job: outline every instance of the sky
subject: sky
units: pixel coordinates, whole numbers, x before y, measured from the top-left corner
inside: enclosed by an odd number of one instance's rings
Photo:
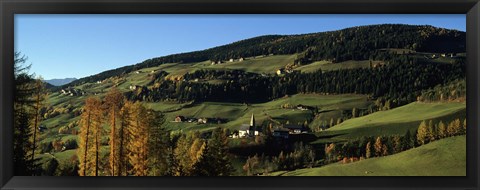
[[[82,15],[16,14],[14,24],[15,35],[14,44],[15,51],[20,52],[29,58],[27,63],[32,65],[30,72],[45,79],[54,79],[74,77],[81,78],[119,67],[136,64],[148,59],[172,54],[206,49],[261,35],[278,34],[301,34],[336,30],[354,26],[391,23],[393,24],[431,25],[444,28],[466,31],[466,18],[465,14],[433,15],[344,15],[319,14],[315,15]]]

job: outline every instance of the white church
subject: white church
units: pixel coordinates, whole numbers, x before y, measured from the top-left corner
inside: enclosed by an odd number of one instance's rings
[[[238,136],[235,136],[234,134],[233,138],[239,138],[252,137],[260,135],[261,132],[260,131],[257,127],[255,123],[255,118],[253,113],[251,116],[250,122],[249,126],[248,124],[243,124],[239,129]]]

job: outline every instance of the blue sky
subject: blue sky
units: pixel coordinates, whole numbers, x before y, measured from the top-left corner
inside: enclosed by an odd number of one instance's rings
[[[74,77],[79,78],[127,65],[135,64],[147,59],[171,54],[205,49],[257,36],[271,34],[298,34],[336,30],[353,26],[392,23],[422,25],[426,24],[451,29],[466,31],[466,18],[464,14],[452,15],[309,15],[54,15],[16,14],[15,19],[15,51],[20,51],[29,58],[28,63],[32,64],[31,72],[46,79]]]

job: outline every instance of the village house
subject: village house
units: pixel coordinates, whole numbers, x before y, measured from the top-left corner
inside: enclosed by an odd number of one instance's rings
[[[199,118],[197,122],[198,123],[202,124],[206,124],[208,121],[208,119],[206,118]]]
[[[140,86],[136,85],[130,85],[129,88],[131,90],[137,90],[135,89],[140,88]]]
[[[284,74],[285,69],[281,68],[282,69],[278,69],[276,72],[277,76],[278,75]]]
[[[297,109],[300,110],[304,111],[309,110],[309,107],[301,104],[299,104],[298,106],[297,104]]]
[[[174,121],[177,122],[181,122],[185,121],[185,117],[183,116],[176,116]]]
[[[272,135],[275,137],[281,138],[288,139],[289,135],[289,130],[287,129],[275,129],[274,131],[273,129]]]
[[[288,124],[284,126],[284,128],[289,130],[289,134],[296,134],[307,133],[308,131],[308,130],[305,126],[301,125]]]

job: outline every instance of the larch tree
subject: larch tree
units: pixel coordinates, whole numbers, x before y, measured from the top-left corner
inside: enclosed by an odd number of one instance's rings
[[[148,111],[139,101],[133,104],[131,112],[132,116],[132,121],[129,126],[128,129],[130,136],[128,143],[128,151],[129,149],[128,158],[129,162],[132,167],[130,173],[136,176],[147,176],[148,172],[148,158],[149,146],[148,142],[149,134],[149,129],[152,121],[149,119],[151,118],[148,113]]]
[[[428,143],[429,138],[428,129],[427,123],[424,121],[422,121],[419,126],[417,132],[417,140],[421,146],[422,145]]]
[[[366,149],[365,147],[366,151],[366,157],[367,159],[371,157],[372,155],[372,149],[371,151],[372,148],[371,143],[369,140],[367,144],[366,145]]]
[[[33,136],[32,149],[31,162],[34,162],[35,158],[35,152],[37,141],[37,130],[41,121],[41,115],[40,111],[44,106],[45,98],[47,93],[46,90],[45,85],[42,78],[41,77],[37,79],[36,78],[34,85],[34,90],[33,97],[34,95],[33,117],[32,127],[33,129]]]
[[[118,131],[118,138],[119,143],[118,148],[118,167],[119,165],[118,171],[120,176],[127,176],[128,174],[129,167],[128,154],[128,143],[130,140],[130,135],[129,131],[130,125],[134,122],[132,121],[133,117],[132,113],[133,107],[133,103],[129,101],[125,101],[125,102],[119,113],[120,115],[120,123]]]
[[[383,155],[383,149],[382,151],[383,146],[382,139],[381,137],[377,137],[376,141],[374,145],[375,155],[378,157]]]
[[[438,125],[438,136],[439,138],[443,138],[447,137],[447,127],[443,121],[440,121]]]
[[[110,127],[110,135],[109,139],[110,151],[109,161],[110,173],[113,176],[120,176],[119,163],[120,163],[119,158],[119,152],[120,152],[118,147],[119,143],[119,132],[117,131],[117,127],[118,123],[120,123],[118,118],[120,117],[120,111],[124,103],[124,97],[120,91],[116,88],[112,88],[106,95],[104,99],[104,107],[106,114],[107,112],[108,123]]]
[[[80,123],[80,132],[79,139],[80,141],[78,150],[79,166],[79,175],[82,176],[92,176],[90,175],[98,176],[98,166],[99,138],[101,134],[100,128],[102,124],[101,101],[93,97],[90,97],[85,100],[85,105],[83,108]]]

